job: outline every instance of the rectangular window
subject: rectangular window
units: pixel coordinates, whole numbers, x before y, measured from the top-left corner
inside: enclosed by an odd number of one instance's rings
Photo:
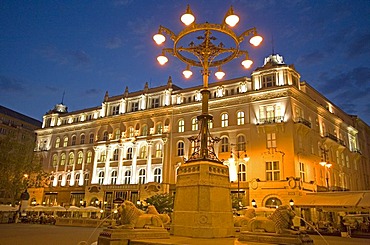
[[[118,115],[119,113],[119,105],[115,106],[113,106],[112,109],[112,115]]]
[[[132,106],[131,111],[134,112],[139,110],[139,102],[132,102]]]
[[[273,161],[271,162],[266,162],[266,180],[269,181],[275,181],[280,180],[280,175],[279,162],[277,161]]]
[[[276,148],[276,134],[274,133],[267,133],[267,148]]]
[[[306,176],[305,172],[305,168],[304,163],[301,163],[300,161],[300,177],[303,182],[305,182],[305,174]]]
[[[264,76],[263,79],[262,84],[262,88],[265,88],[275,86],[275,76],[273,75],[266,75],[268,76]]]
[[[159,106],[159,102],[160,102],[159,98],[153,98],[151,102],[153,102],[151,104],[151,108],[158,108]]]

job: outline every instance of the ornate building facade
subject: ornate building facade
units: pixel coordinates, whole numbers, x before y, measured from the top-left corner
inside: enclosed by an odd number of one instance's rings
[[[304,81],[300,81],[300,76],[293,65],[286,65],[280,55],[272,55],[265,59],[264,66],[256,69],[251,76],[233,79],[210,84],[211,97],[209,103],[209,112],[214,118],[209,124],[212,136],[221,138],[215,149],[219,159],[229,168],[232,193],[242,205],[247,206],[254,200],[257,206],[274,207],[298,199],[307,192],[368,190],[370,186],[369,139],[369,126],[357,117],[348,115]],[[201,111],[201,86],[183,89],[173,84],[170,77],[166,86],[151,88],[145,83],[144,90],[129,93],[127,87],[123,94],[112,96],[106,93],[101,106],[68,113],[66,105],[60,104],[44,115],[42,128],[37,131],[37,152],[42,155],[45,169],[51,175],[49,187],[41,190],[34,198],[38,204],[53,205],[91,205],[109,209],[113,207],[115,199],[120,198],[136,202],[157,193],[175,193],[177,168],[191,156],[194,147],[187,138],[199,134],[197,118]]]

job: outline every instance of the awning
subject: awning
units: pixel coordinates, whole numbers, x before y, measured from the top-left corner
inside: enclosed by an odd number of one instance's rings
[[[355,211],[370,210],[370,192],[326,192],[324,193],[309,193],[301,197],[294,200],[294,205],[297,207],[301,207],[318,208],[323,209],[328,211],[332,210],[333,211]]]

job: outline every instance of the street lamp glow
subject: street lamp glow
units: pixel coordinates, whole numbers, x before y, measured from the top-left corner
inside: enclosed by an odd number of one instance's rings
[[[189,5],[187,5],[187,8],[186,13],[181,16],[181,21],[187,26],[191,24],[195,21],[195,19],[194,15],[193,15]]]
[[[260,44],[263,40],[263,38],[261,36],[257,35],[256,35],[252,37],[249,42],[253,45],[257,47],[257,46],[261,45]]]
[[[219,67],[217,73],[216,71],[215,76],[218,77],[216,78],[220,80],[221,79],[225,76],[225,71],[224,73],[221,69],[221,67]]]
[[[153,36],[153,39],[156,43],[158,45],[163,44],[161,43],[165,42],[166,39],[164,35],[160,33],[156,34]]]
[[[158,61],[160,65],[163,65],[167,63],[168,62],[168,58],[167,57],[163,55],[159,55],[157,58],[157,62]]]
[[[192,72],[190,69],[189,64],[183,72],[182,72],[185,78],[187,79],[191,77],[193,73]]]
[[[243,61],[242,62],[241,64],[243,65],[245,69],[249,69],[253,63],[253,61],[249,59],[247,59]]]
[[[229,25],[230,27],[234,27],[239,21],[239,17],[235,14],[234,15],[233,10],[232,6],[231,6],[227,14],[227,17],[225,19],[225,23]]]

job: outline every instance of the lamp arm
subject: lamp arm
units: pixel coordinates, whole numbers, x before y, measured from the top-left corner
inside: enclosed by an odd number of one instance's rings
[[[161,25],[160,25],[158,33],[162,33],[160,34],[164,33],[170,36],[170,39],[174,41],[177,39],[177,35],[174,32],[167,28]]]
[[[243,42],[245,37],[250,36],[248,35],[252,34],[256,35],[257,33],[257,31],[255,27],[252,28],[245,31],[240,35],[239,34],[238,39],[239,43]]]

